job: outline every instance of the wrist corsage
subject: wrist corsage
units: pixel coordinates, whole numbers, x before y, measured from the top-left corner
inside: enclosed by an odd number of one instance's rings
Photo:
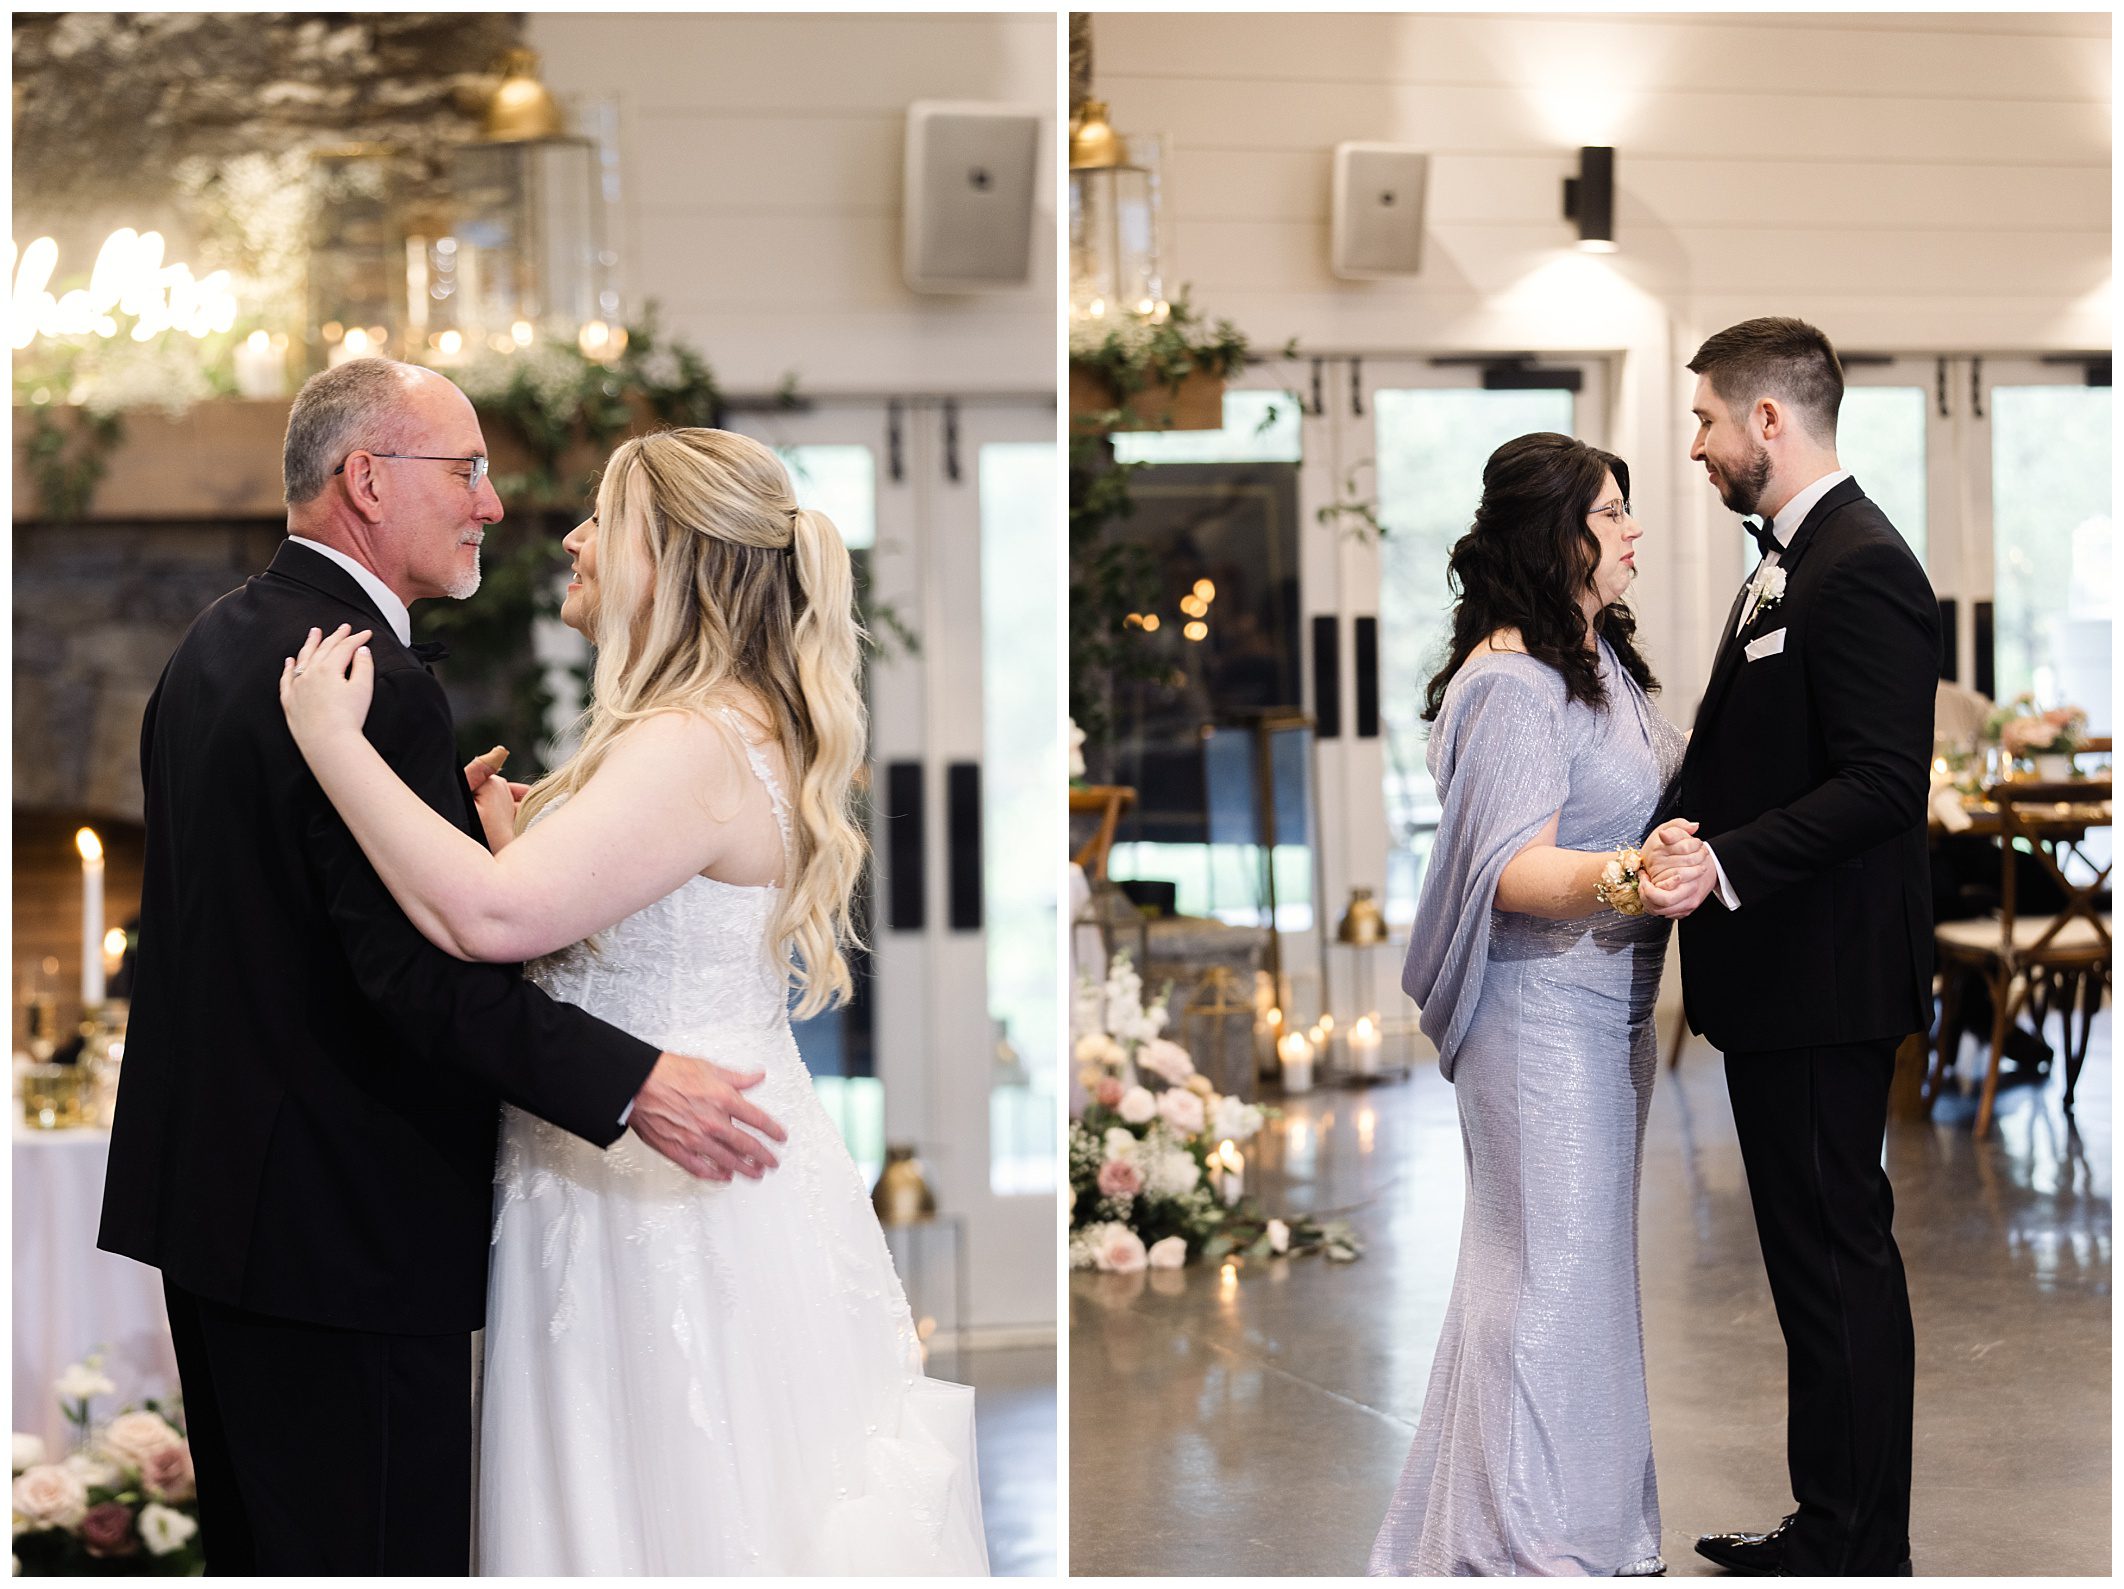
[[[1615,858],[1605,864],[1595,886],[1596,897],[1600,903],[1625,916],[1640,916],[1645,909],[1639,894],[1641,859],[1637,849],[1626,847],[1617,850]]]

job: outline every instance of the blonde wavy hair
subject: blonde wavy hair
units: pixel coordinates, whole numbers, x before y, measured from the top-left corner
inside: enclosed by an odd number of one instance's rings
[[[863,869],[867,843],[852,810],[852,787],[866,748],[865,707],[859,684],[862,632],[855,618],[851,561],[838,530],[824,514],[798,507],[784,465],[770,448],[746,436],[714,429],[684,428],[631,439],[614,451],[597,491],[599,602],[594,619],[596,658],[578,751],[534,786],[519,810],[519,829],[549,802],[583,788],[628,726],[656,714],[675,711],[704,715],[751,697],[767,709],[793,784],[792,848],[770,937],[797,997],[796,1015],[813,1015],[848,995],[852,984],[842,946],[855,944],[850,903]]]

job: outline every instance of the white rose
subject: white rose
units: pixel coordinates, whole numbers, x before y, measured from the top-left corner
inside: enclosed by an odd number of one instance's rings
[[[1243,1144],[1259,1132],[1263,1119],[1260,1108],[1230,1096],[1221,1096],[1210,1109],[1211,1133],[1219,1139],[1229,1139],[1238,1144]]]
[[[152,1501],[142,1509],[138,1519],[139,1532],[150,1553],[158,1556],[170,1554],[182,1548],[198,1529],[197,1521],[181,1512]]]
[[[1175,1088],[1159,1094],[1156,1101],[1157,1112],[1171,1129],[1185,1137],[1192,1137],[1201,1131],[1205,1123],[1205,1112],[1201,1098],[1193,1092],[1182,1088]]]
[[[1094,1032],[1080,1038],[1073,1049],[1074,1058],[1081,1064],[1094,1065],[1119,1064],[1125,1057],[1119,1045],[1109,1036],[1102,1032]]]
[[[1184,1048],[1168,1039],[1154,1038],[1147,1043],[1138,1057],[1140,1064],[1171,1085],[1177,1086],[1186,1083],[1195,1073],[1195,1068]]]
[[[52,1528],[70,1528],[78,1524],[86,1513],[88,1504],[86,1487],[78,1477],[59,1466],[37,1464],[15,1479],[13,1489],[13,1508],[31,1531]]]
[[[1146,1249],[1140,1238],[1126,1226],[1113,1223],[1095,1250],[1095,1264],[1103,1272],[1128,1274],[1142,1271],[1147,1265]]]
[[[1146,1191],[1151,1195],[1177,1198],[1185,1196],[1196,1189],[1201,1180],[1201,1167],[1186,1148],[1171,1143],[1156,1155],[1146,1169]]]
[[[1179,1269],[1185,1265],[1187,1254],[1187,1246],[1184,1236],[1173,1235],[1162,1239],[1149,1247],[1147,1254],[1148,1266],[1154,1269]]]
[[[1277,1254],[1285,1254],[1289,1251],[1290,1233],[1288,1225],[1281,1220],[1273,1218],[1267,1221],[1266,1232],[1271,1252]]]
[[[1124,1127],[1117,1126],[1108,1128],[1102,1140],[1105,1157],[1112,1159],[1132,1160],[1139,1146],[1139,1139]]]
[[[55,1390],[60,1398],[67,1401],[86,1400],[101,1395],[115,1394],[115,1384],[96,1367],[86,1363],[77,1363],[69,1366],[55,1382]]]
[[[41,1437],[17,1431],[13,1435],[13,1472],[18,1474],[30,1467],[42,1464],[46,1459],[46,1449]]]
[[[1130,1088],[1123,1096],[1117,1110],[1123,1120],[1131,1124],[1146,1124],[1158,1113],[1155,1099],[1148,1089],[1139,1085]]]
[[[69,1455],[60,1466],[76,1477],[88,1488],[117,1488],[124,1480],[124,1473],[120,1466],[97,1450],[82,1450]]]
[[[102,1443],[107,1452],[137,1470],[152,1452],[180,1443],[183,1437],[168,1423],[152,1411],[135,1411],[122,1414],[111,1422],[103,1434]]]

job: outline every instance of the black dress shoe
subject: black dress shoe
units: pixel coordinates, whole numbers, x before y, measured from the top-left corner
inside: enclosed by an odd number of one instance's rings
[[[1787,1536],[1796,1519],[1796,1513],[1786,1516],[1775,1529],[1766,1533],[1738,1532],[1700,1536],[1694,1545],[1698,1554],[1732,1572],[1753,1575],[1778,1575],[1782,1569]]]
[[[1783,1575],[1786,1538],[1796,1519],[1796,1514],[1789,1514],[1769,1533],[1734,1533],[1700,1536],[1694,1546],[1699,1555],[1732,1572],[1753,1575]],[[1913,1572],[1911,1561],[1906,1557],[1890,1575],[1911,1576]]]

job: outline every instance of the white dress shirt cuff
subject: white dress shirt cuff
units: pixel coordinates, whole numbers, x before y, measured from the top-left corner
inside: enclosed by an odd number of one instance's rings
[[[631,1116],[636,1100],[630,1099],[619,1117],[619,1124],[624,1128]]]
[[[1740,902],[1720,864],[1713,849],[1707,843],[1706,852],[1710,857],[1717,878],[1718,894],[1722,902],[1729,911],[1737,911],[1740,907]]]

